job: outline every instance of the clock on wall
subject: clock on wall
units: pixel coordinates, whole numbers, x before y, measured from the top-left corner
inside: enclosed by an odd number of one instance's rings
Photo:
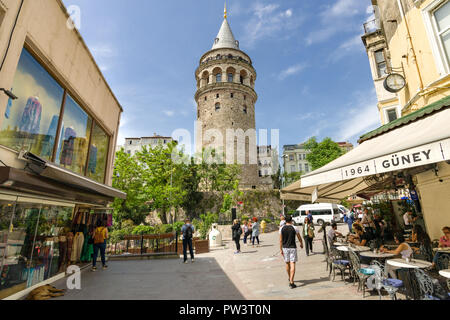
[[[401,75],[396,73],[392,73],[387,76],[383,84],[385,89],[390,92],[392,93],[396,93],[403,89],[405,87],[406,83],[406,82],[405,78]]]

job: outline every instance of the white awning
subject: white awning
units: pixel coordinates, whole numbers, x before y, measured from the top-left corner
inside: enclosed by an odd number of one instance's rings
[[[303,176],[301,180],[281,190],[282,199],[311,201],[311,196],[316,187],[318,188],[318,202],[326,201],[339,200],[366,189],[373,188],[373,184],[369,185],[364,177],[416,167],[450,160],[450,108],[446,108],[430,115],[426,115],[412,122],[404,124],[396,128],[381,134],[364,142],[354,149],[323,167]]]
[[[301,180],[301,186],[306,187],[341,181],[420,166],[450,160],[450,107],[442,111],[429,116],[366,141],[341,157],[321,168],[303,176]]]

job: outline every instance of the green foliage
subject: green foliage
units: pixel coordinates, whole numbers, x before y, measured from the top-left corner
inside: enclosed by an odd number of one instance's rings
[[[181,233],[181,229],[184,224],[184,222],[180,221],[178,221],[174,223],[174,230],[179,234]]]
[[[155,227],[149,226],[139,225],[141,226],[137,226],[132,230],[131,234],[134,235],[143,235],[154,234],[155,232]]]
[[[217,223],[218,221],[218,214],[212,213],[209,213],[205,214],[201,214],[200,216],[200,220],[196,219],[193,222],[194,226],[199,233],[200,233],[200,237],[203,239],[207,239],[208,233],[213,223]]]
[[[306,142],[304,147],[311,152],[306,156],[306,160],[311,164],[312,170],[316,170],[322,167],[343,155],[344,153],[337,143],[331,140],[331,138],[325,138],[322,142],[318,143],[316,137],[312,137]]]
[[[284,172],[285,187],[299,180],[304,173],[302,172],[294,172],[290,173]]]
[[[272,220],[268,218],[264,218],[263,221],[265,221],[267,223],[272,223]]]

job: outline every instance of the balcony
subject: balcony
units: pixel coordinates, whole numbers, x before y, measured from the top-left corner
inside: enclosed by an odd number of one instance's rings
[[[367,34],[375,32],[381,29],[380,24],[380,23],[379,19],[374,19],[372,20],[367,22],[362,26],[364,26],[364,30],[365,34]]]

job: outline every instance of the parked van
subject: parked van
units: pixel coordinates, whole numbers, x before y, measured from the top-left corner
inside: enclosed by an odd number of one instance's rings
[[[340,210],[336,204],[328,203],[321,203],[317,204],[313,204],[303,205],[299,207],[293,215],[293,221],[297,224],[303,224],[305,219],[307,216],[307,210],[312,214],[314,224],[318,224],[321,225],[325,222],[331,223],[340,221]]]

